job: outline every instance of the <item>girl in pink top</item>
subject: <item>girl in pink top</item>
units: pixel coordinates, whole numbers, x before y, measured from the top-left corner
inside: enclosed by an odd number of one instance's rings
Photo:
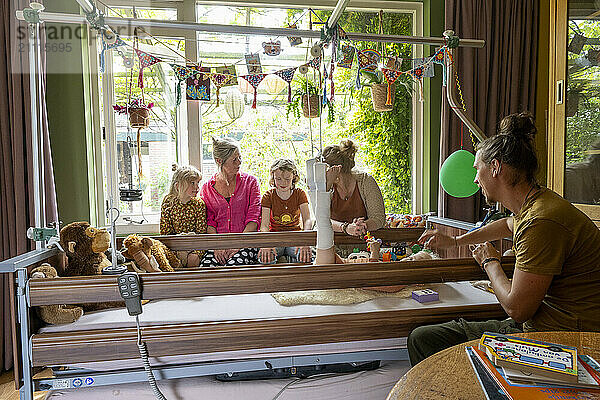
[[[219,170],[211,179],[202,186],[200,194],[206,205],[207,223],[207,233],[236,233],[257,231],[260,219],[260,192],[257,178],[253,176],[240,171],[241,157],[237,142],[229,138],[213,139],[213,156]],[[257,263],[258,250],[254,248],[246,248],[244,249],[231,249],[208,251],[202,261],[202,267],[207,267],[221,265],[248,265]]]

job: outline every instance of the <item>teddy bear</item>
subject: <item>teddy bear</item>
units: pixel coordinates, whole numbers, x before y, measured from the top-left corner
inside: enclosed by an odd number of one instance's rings
[[[75,322],[77,320],[83,315],[83,308],[79,306],[67,305],[44,305],[36,307],[37,313],[41,320],[49,324],[63,324]],[[56,278],[58,275],[56,269],[47,263],[43,263],[32,270],[31,277],[34,278]]]
[[[81,276],[98,275],[102,273],[102,269],[110,265],[112,265],[104,253],[110,246],[110,234],[104,229],[100,229],[93,227],[87,222],[73,222],[62,228],[60,232],[60,243],[66,254],[68,262],[64,275],[67,276]]]
[[[110,234],[104,229],[95,228],[87,222],[73,222],[62,228],[60,232],[60,243],[67,257],[67,263],[61,275],[66,277],[79,276],[90,276],[102,274],[102,270],[112,264],[103,252],[110,247]],[[110,302],[88,303],[81,305],[85,312],[117,307],[124,307],[124,302]]]
[[[147,237],[141,237],[133,234],[124,239],[123,246],[127,249],[121,253],[127,258],[133,259],[138,267],[148,272],[173,272],[175,268],[181,267],[181,263],[174,253],[161,242],[157,240]]]

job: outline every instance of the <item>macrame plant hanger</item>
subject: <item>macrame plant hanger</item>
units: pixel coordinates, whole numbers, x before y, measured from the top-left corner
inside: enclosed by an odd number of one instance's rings
[[[137,107],[131,107],[131,103],[134,77],[133,76],[133,68],[130,68],[129,76],[125,78],[128,92],[128,96],[126,105],[129,122],[127,137],[127,142],[128,152],[131,160],[131,135],[132,128],[137,128],[136,146],[137,160],[138,189],[133,187],[133,175],[132,175],[127,188],[119,188],[120,196],[120,200],[130,202],[137,201],[141,201],[143,197],[143,191],[140,186],[143,175],[142,170],[141,145],[141,130],[149,125],[149,110],[145,108],[144,85],[140,85],[141,93],[141,105],[138,101]],[[134,51],[138,52],[138,38],[137,27],[134,31]],[[144,69],[140,64],[140,70]]]

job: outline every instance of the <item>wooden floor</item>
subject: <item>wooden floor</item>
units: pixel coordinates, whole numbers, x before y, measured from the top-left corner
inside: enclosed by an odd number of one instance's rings
[[[0,400],[19,400],[19,392],[15,388],[13,378],[13,374],[11,370],[10,372],[6,372],[0,375]],[[43,400],[45,396],[46,392],[39,392],[34,395],[34,400]]]

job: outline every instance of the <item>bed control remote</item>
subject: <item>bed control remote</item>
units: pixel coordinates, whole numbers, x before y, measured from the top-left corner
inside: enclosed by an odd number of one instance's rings
[[[138,275],[134,272],[128,272],[118,276],[118,286],[120,295],[124,299],[129,315],[134,316],[138,315],[142,313],[141,294],[141,287]]]

